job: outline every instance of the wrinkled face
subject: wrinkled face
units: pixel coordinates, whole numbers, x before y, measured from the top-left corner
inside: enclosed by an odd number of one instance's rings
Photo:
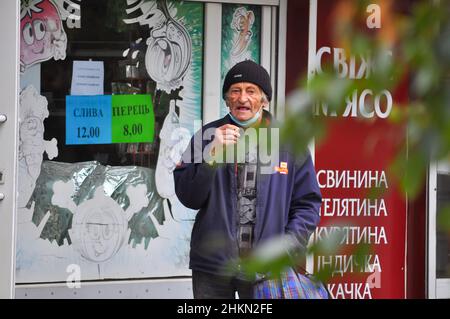
[[[42,1],[29,8],[22,13],[23,17],[21,20],[21,38],[20,57],[23,64],[28,66],[38,62],[46,61],[53,56],[53,46],[54,34],[59,33],[62,26],[60,17],[56,8],[50,1]]]
[[[226,102],[231,114],[240,121],[245,121],[250,119],[254,117],[257,112],[263,107],[262,96],[262,91],[257,85],[247,82],[234,83],[236,84],[231,85],[226,95]]]

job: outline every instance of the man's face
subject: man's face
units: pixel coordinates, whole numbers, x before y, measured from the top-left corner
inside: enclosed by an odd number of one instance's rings
[[[227,95],[227,105],[230,109],[230,113],[239,121],[245,121],[253,118],[256,113],[260,110],[263,105],[262,100],[262,92],[260,88],[256,85],[251,83],[245,82],[242,82],[231,85],[229,89]]]

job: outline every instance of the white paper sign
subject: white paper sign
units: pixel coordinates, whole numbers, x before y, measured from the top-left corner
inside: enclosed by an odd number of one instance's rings
[[[103,95],[104,93],[103,87],[104,77],[104,68],[103,61],[73,61],[73,70],[71,90],[71,95]]]

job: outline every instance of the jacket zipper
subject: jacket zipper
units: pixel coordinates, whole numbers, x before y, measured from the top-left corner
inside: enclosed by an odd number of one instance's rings
[[[240,259],[239,239],[239,220],[238,201],[238,167],[237,162],[235,159],[234,166],[234,174],[235,188],[234,186],[235,192],[235,198],[236,202],[235,207],[235,213],[236,223],[235,221],[236,229],[236,240],[237,254],[237,258]],[[239,272],[241,267],[241,266],[239,261],[238,268]]]

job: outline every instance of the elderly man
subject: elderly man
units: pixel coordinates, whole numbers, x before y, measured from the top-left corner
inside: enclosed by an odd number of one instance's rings
[[[272,170],[268,173],[263,173],[259,145],[255,148],[249,147],[241,161],[233,160],[220,165],[214,162],[218,153],[239,143],[243,133],[251,129],[274,128],[275,122],[269,112],[265,110],[272,98],[272,89],[269,75],[263,67],[252,61],[247,60],[237,64],[229,70],[225,78],[223,88],[223,95],[230,112],[223,118],[206,125],[192,139],[183,159],[174,172],[176,194],[181,202],[189,208],[198,209],[191,237],[190,264],[192,274],[194,298],[234,298],[237,291],[240,298],[252,298],[254,282],[241,274],[239,267],[230,268],[230,264],[239,265],[239,259],[247,256],[256,247],[265,241],[280,236],[286,235],[294,240],[300,252],[306,247],[309,237],[319,223],[319,210],[321,203],[321,195],[311,157],[307,151],[300,157],[295,157],[289,149],[280,146],[276,155],[280,162],[271,166]],[[211,137],[202,138],[207,130],[215,130]],[[199,154],[206,154],[206,158],[199,158]]]

